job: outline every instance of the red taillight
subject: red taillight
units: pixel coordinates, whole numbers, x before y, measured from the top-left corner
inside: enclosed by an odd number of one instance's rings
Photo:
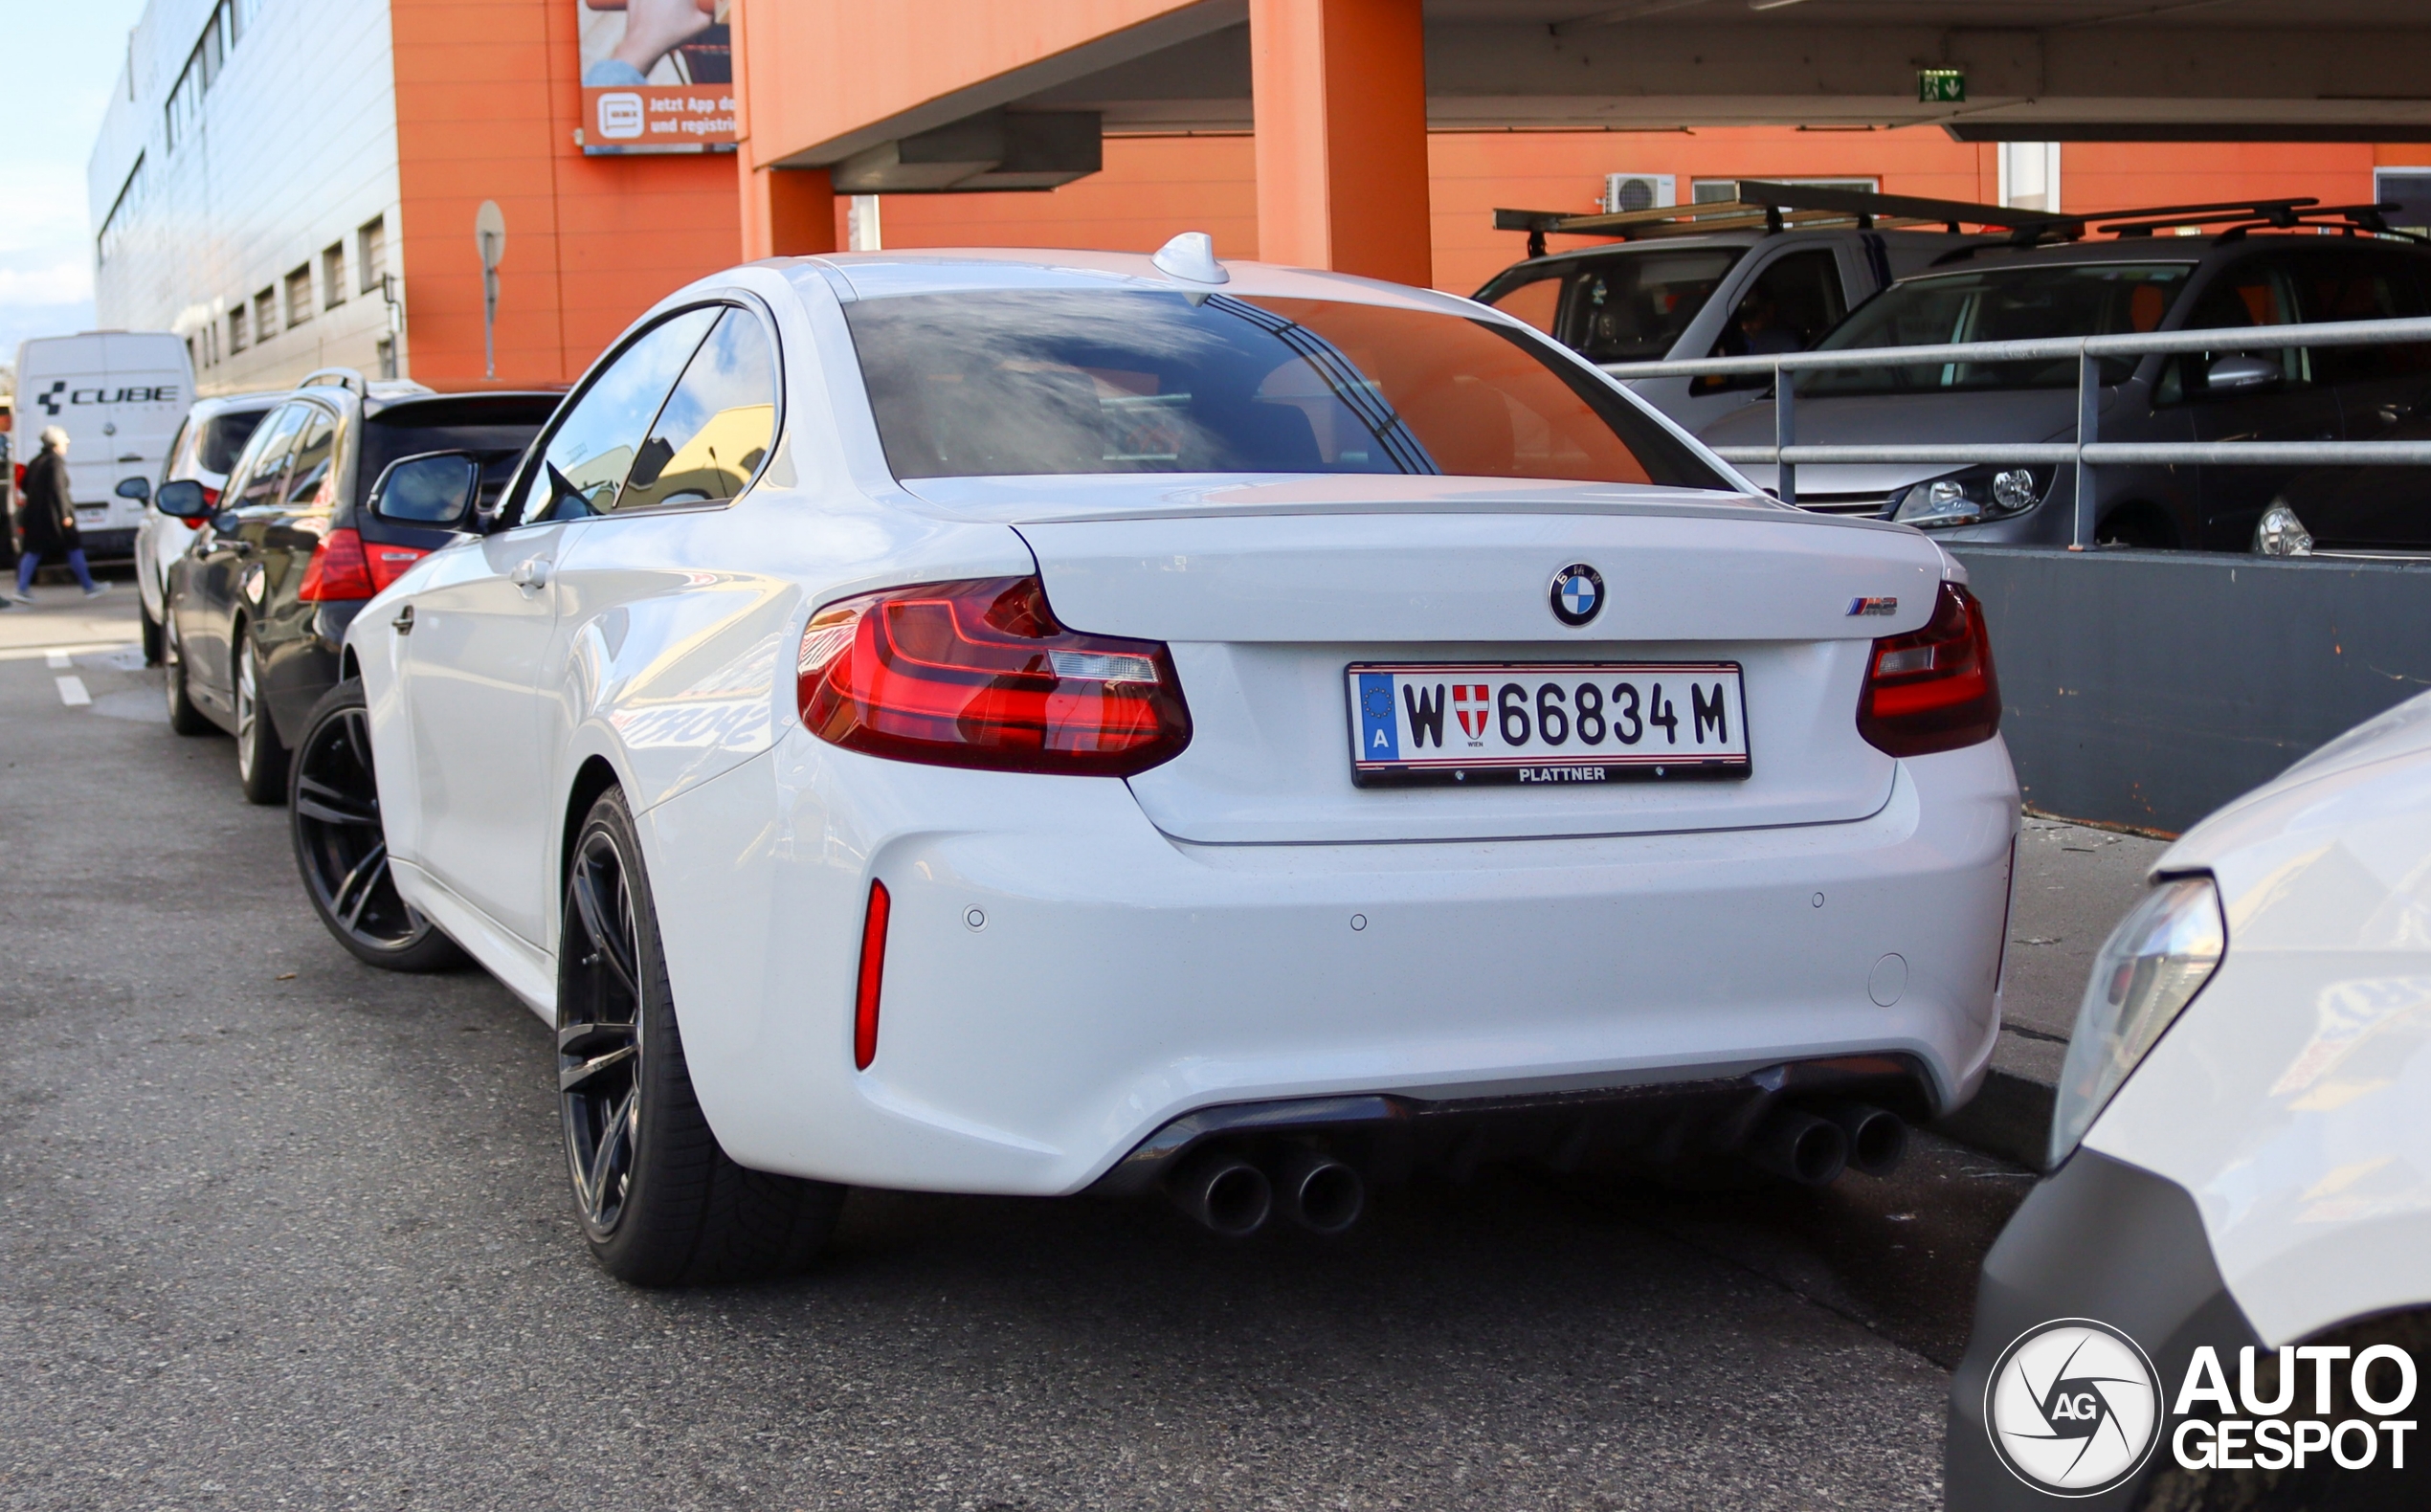
[[[880,1005],[887,928],[891,903],[888,892],[881,881],[872,881],[859,957],[855,1011],[854,1053],[857,1069],[866,1070],[874,1059],[877,1044]]]
[[[1038,578],[955,581],[885,590],[822,609],[806,626],[797,659],[797,702],[806,727],[825,741],[875,755],[921,763],[1017,771],[1127,776],[1170,759],[1187,745],[1192,728],[1169,653],[1163,643],[1069,633],[1055,620]]]
[[[363,548],[368,559],[371,581],[376,589],[385,589],[416,562],[429,553],[423,549],[372,543],[367,543]]]
[[[303,602],[368,600],[377,591],[360,535],[353,528],[342,527],[330,530],[309,561],[297,596]]]
[[[1893,756],[1915,756],[1952,749],[1989,740],[1997,732],[2000,701],[1985,621],[1979,604],[1962,586],[1944,582],[1931,620],[1920,631],[1875,640],[1856,719],[1861,735],[1870,744]]]

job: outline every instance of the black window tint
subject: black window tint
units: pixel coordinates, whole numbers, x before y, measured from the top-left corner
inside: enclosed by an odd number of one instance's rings
[[[481,505],[492,507],[532,441],[556,409],[553,395],[464,395],[396,404],[368,416],[360,429],[357,486],[367,490],[392,462],[404,457],[435,451],[470,451],[482,465]]]
[[[640,443],[660,405],[720,311],[714,305],[682,312],[646,332],[591,379],[546,444],[527,518],[573,519],[613,509],[617,489],[634,464]]]
[[[1917,276],[1894,285],[1861,307],[1817,345],[1834,350],[2069,337],[2149,331],[2157,328],[2194,269],[2188,263],[2047,263]],[[1934,362],[1895,367],[1834,369],[1808,373],[1796,382],[1799,394],[1876,394],[1952,389],[2001,389],[2075,387],[2080,376],[2077,358],[2064,357],[2022,362]],[[2104,360],[2103,382],[2123,382],[2133,364]]]
[[[1659,360],[1666,356],[1744,253],[1744,249],[1723,248],[1668,250],[1660,248],[1619,255],[1583,269],[1573,279],[1561,315],[1560,340],[1597,363]]]
[[[1805,350],[1846,315],[1847,308],[1835,254],[1828,249],[1814,249],[1780,256],[1760,273],[1733,309],[1712,351],[1714,356],[1776,355]]]
[[[2415,259],[2379,251],[2332,252],[2303,259],[2295,271],[2304,287],[2302,298],[2312,321],[2336,322],[2421,318],[2428,312]],[[2314,370],[2323,382],[2341,383],[2402,377],[2431,369],[2431,345],[2390,345],[2317,348],[2314,353]]]
[[[760,321],[746,309],[728,308],[689,363],[637,453],[628,479],[614,505],[620,509],[723,501],[738,495],[759,467],[773,437],[777,375],[772,354]]]
[[[1356,301],[1132,292],[1058,291],[926,295],[861,300],[845,307],[881,436],[897,478],[1128,473],[1408,473],[1726,486],[1665,429],[1537,335],[1497,321]]]
[[[258,428],[268,411],[254,411],[219,414],[203,424],[194,458],[195,464],[205,471],[223,476],[231,471],[246,443]]]
[[[2196,300],[2185,325],[2190,329],[2226,329],[2263,327],[2304,322],[2314,318],[2304,311],[2303,285],[2286,255],[2253,256],[2221,270]],[[2279,363],[2288,388],[2304,387],[2314,381],[2314,352],[2304,347],[2256,351],[2252,355]],[[2206,352],[2179,360],[2185,387],[2199,391],[2210,364],[2223,353]]]
[[[296,436],[308,417],[307,411],[315,407],[292,403],[274,411],[255,444],[242,479],[234,482],[227,502],[237,507],[277,503],[281,496],[280,488]]]
[[[294,507],[324,505],[332,501],[328,477],[337,452],[338,419],[333,413],[318,406],[308,406],[307,416],[296,441],[284,496],[285,504]]]

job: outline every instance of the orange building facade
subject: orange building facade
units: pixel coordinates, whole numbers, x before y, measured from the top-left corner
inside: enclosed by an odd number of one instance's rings
[[[333,363],[444,386],[569,382],[641,310],[688,279],[750,256],[850,246],[851,219],[839,184],[925,133],[1013,110],[1085,114],[1098,153],[1057,189],[1020,192],[878,192],[862,238],[894,249],[994,244],[1151,250],[1185,229],[1213,233],[1218,254],[1342,269],[1467,293],[1523,254],[1523,237],[1491,229],[1496,207],[1590,211],[1611,173],[1671,175],[1683,202],[1703,179],[1864,178],[1892,192],[1998,203],[2009,144],[1958,141],[1941,124],[1728,125],[1659,130],[1490,124],[1486,115],[1526,115],[1529,101],[1446,99],[1438,86],[1460,60],[1412,0],[727,0],[719,31],[733,122],[734,150],[644,154],[609,144],[584,86],[586,38],[611,8],[581,0],[393,0],[333,13],[252,0],[153,0],[130,41],[128,72],[92,159],[99,286],[105,323],[186,334],[206,392],[277,387]],[[2063,210],[2295,194],[2346,204],[2375,197],[2375,170],[2431,163],[2431,143],[2069,143],[2055,149]],[[507,226],[490,377],[474,216],[484,200],[498,203]]]

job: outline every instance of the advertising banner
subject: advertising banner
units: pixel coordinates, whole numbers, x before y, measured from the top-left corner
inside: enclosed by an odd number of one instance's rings
[[[731,43],[726,15],[732,0],[567,0],[578,8],[585,122],[582,143],[589,153],[699,151],[731,147],[736,138]]]

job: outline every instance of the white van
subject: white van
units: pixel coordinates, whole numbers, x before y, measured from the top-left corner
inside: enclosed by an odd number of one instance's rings
[[[38,432],[55,424],[68,432],[71,490],[86,554],[96,560],[129,556],[150,490],[194,395],[189,348],[175,333],[108,331],[24,341],[17,349],[15,398],[16,463],[30,462],[38,448]]]

